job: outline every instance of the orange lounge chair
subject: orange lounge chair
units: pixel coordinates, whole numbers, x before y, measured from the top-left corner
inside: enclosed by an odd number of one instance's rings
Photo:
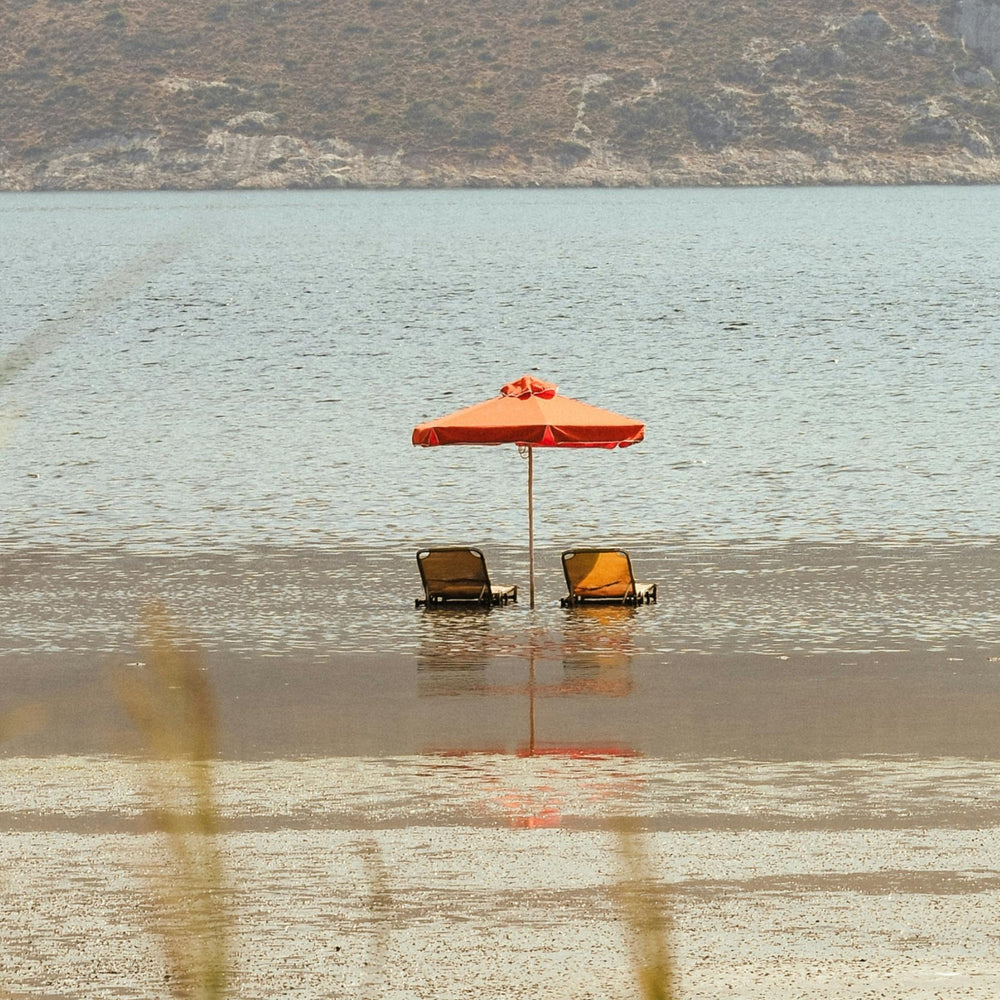
[[[447,602],[477,603],[489,607],[517,600],[517,586],[493,586],[490,581],[484,556],[479,549],[455,547],[419,550],[416,556],[424,589],[424,598],[415,599],[415,606],[425,605],[430,606]]]
[[[562,562],[569,595],[561,599],[562,606],[570,606],[585,602],[598,601],[633,605],[655,602],[657,598],[657,585],[653,583],[636,583],[629,555],[621,550],[580,549],[567,551],[562,554]]]

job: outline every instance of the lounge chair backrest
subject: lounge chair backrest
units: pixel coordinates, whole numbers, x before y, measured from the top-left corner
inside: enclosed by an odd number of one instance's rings
[[[417,552],[417,559],[427,599],[476,600],[488,603],[491,599],[491,587],[484,556],[480,550],[469,548],[442,548]]]
[[[635,584],[630,559],[626,552],[619,550],[574,550],[562,553],[562,561],[567,585],[570,595],[575,598],[611,599],[620,598],[624,600],[635,596]]]

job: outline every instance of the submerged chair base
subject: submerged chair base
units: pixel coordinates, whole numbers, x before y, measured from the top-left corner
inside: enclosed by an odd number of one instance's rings
[[[657,602],[657,584],[635,582],[629,555],[621,550],[580,549],[563,552],[562,559],[568,594],[559,601],[564,608],[586,603],[618,604],[632,606]]]
[[[479,549],[453,547],[419,550],[416,556],[424,589],[424,597],[415,599],[415,607],[425,606],[430,607],[448,604],[476,605],[488,608],[517,601],[517,586],[495,586],[491,584],[486,567],[485,557]]]
[[[422,598],[414,598],[415,607],[440,607],[446,605],[475,605],[486,607],[505,605],[509,602],[517,603],[517,586],[492,587],[489,596],[475,597],[459,597],[439,595]]]
[[[598,603],[607,604],[619,604],[629,606],[654,603],[657,601],[657,585],[648,583],[636,583],[636,593],[613,597],[588,595],[568,595],[560,598],[560,605],[564,607]]]

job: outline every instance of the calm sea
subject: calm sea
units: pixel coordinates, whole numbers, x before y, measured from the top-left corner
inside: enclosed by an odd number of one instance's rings
[[[37,194],[0,197],[3,267],[0,485],[7,580],[37,574],[34,607],[22,591],[11,609],[27,649],[52,633],[53,580],[86,581],[96,560],[195,558],[225,607],[206,627],[234,635],[265,628],[273,644],[327,642],[320,626],[341,615],[340,639],[361,648],[414,648],[418,641],[398,615],[418,590],[412,551],[427,544],[472,543],[485,547],[496,570],[526,587],[526,464],[514,448],[414,449],[409,438],[414,424],[493,395],[507,381],[529,371],[559,384],[561,392],[647,421],[646,441],[622,452],[539,451],[535,462],[535,513],[542,601],[551,606],[561,591],[558,550],[583,543],[629,547],[647,578],[697,581],[712,568],[704,552],[773,548],[775,563],[808,570],[818,545],[832,594],[858,560],[829,554],[842,544],[932,546],[913,557],[929,567],[942,547],[991,546],[998,533],[997,318],[1000,314],[1000,189],[914,188],[615,191]],[[754,648],[773,649],[799,630],[837,648],[836,600],[789,586],[742,606],[733,588],[699,593],[684,616],[689,631],[651,641],[652,648],[692,647],[741,630],[756,607]],[[841,602],[867,632],[948,629],[918,573],[901,604],[855,595]],[[957,631],[995,628],[979,600],[995,583],[952,566],[943,575],[966,590]],[[162,563],[163,588],[190,612],[213,603],[189,584],[193,566]],[[235,594],[234,565],[264,551]],[[357,590],[379,594],[371,609],[358,612]],[[317,630],[302,638],[295,623],[309,619]],[[122,617],[114,607],[89,621]]]

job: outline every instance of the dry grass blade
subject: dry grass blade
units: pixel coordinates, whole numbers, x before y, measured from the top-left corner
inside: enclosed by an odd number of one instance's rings
[[[388,869],[380,845],[373,837],[360,845],[361,858],[370,892],[368,904],[374,932],[374,939],[369,958],[365,963],[366,973],[361,986],[361,996],[380,996],[382,976],[388,963],[390,924],[396,906],[390,889]]]
[[[171,240],[156,243],[148,251],[133,258],[98,281],[90,290],[71,303],[64,315],[37,326],[20,341],[0,355],[0,386],[12,381],[39,358],[57,348],[61,341],[105,313],[110,306],[126,297],[140,287],[148,278],[168,264],[183,247],[183,234],[179,234]]]
[[[213,791],[212,760],[216,752],[216,722],[213,696],[195,653],[185,648],[161,605],[149,606],[144,617],[144,648],[139,666],[117,675],[117,688],[121,702],[136,728],[151,759],[150,770],[151,815],[157,829],[164,834],[169,863],[154,880],[159,904],[159,928],[168,959],[171,994],[179,1000],[218,1000],[226,995],[229,975],[228,934],[229,922],[224,870],[218,842],[219,820]]]
[[[669,915],[658,898],[654,881],[651,875],[651,864],[636,824],[632,821],[622,820],[617,824],[623,873],[623,878],[617,887],[617,894],[629,932],[634,967],[636,971],[643,1000],[676,1000],[674,963],[669,944],[671,925]]]
[[[183,245],[183,236],[179,234],[172,241],[156,244],[147,252],[131,260],[107,276],[86,294],[73,302],[63,317],[40,325],[26,335],[23,339],[0,354],[0,388],[13,381],[40,358],[56,349],[62,340],[78,331],[91,321],[102,315],[111,305],[130,294],[155,272],[166,265]],[[0,450],[4,447],[12,435],[18,421],[23,414],[13,411],[0,413]]]

